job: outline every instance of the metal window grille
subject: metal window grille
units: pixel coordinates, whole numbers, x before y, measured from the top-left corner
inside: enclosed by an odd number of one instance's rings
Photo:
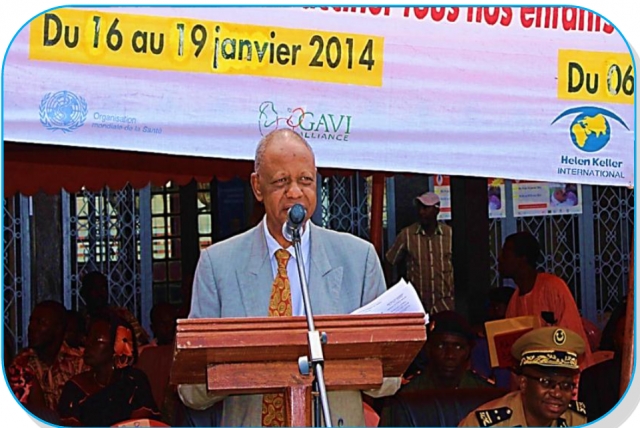
[[[11,344],[16,352],[27,345],[27,330],[31,309],[30,245],[29,198],[19,195],[4,199],[3,227],[4,235],[3,293],[5,343]]]
[[[153,302],[163,301],[171,303],[179,303],[181,298],[180,294],[182,277],[182,241],[180,199],[179,185],[169,182],[164,186],[151,188],[152,253],[153,275]]]
[[[341,176],[323,177],[321,181],[320,200],[322,211],[322,226],[334,230],[349,232],[364,239],[369,239],[370,233],[370,204],[368,196],[370,192],[365,179],[360,174],[356,173],[352,176],[346,177]]]
[[[65,306],[78,310],[85,305],[79,293],[82,278],[86,273],[98,270],[108,278],[109,294],[109,303],[114,306],[126,307],[140,320],[143,326],[148,328],[149,324],[148,316],[151,302],[151,293],[149,277],[149,259],[145,257],[147,242],[146,236],[151,234],[145,229],[150,227],[150,219],[141,220],[141,212],[146,218],[149,195],[148,188],[139,192],[128,185],[120,190],[104,189],[98,192],[85,190],[73,195],[63,192],[63,228],[64,250],[63,265]]]

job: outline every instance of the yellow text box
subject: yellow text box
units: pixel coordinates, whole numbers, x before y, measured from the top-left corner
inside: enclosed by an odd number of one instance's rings
[[[41,15],[30,23],[29,59],[97,65],[173,71],[247,75],[373,86],[382,86],[384,38],[376,36],[228,23],[179,18],[111,13],[89,10],[59,9]]]
[[[586,101],[629,104],[633,104],[634,100],[635,82],[632,58],[630,54],[602,52],[596,52],[573,50],[559,50],[558,57],[558,98],[562,99]]]

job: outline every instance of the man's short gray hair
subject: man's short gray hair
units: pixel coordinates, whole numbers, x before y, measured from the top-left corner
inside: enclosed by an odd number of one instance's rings
[[[315,155],[311,146],[300,134],[290,129],[285,128],[283,129],[279,129],[272,131],[263,137],[259,142],[256,149],[254,160],[254,172],[259,172],[260,167],[268,144],[279,136],[288,137],[292,137],[297,139],[306,146],[306,147],[311,153],[315,164]]]

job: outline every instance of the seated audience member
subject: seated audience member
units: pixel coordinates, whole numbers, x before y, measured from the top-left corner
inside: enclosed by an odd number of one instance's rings
[[[150,313],[151,322],[151,329],[154,335],[153,345],[149,345],[142,350],[136,366],[146,374],[149,381],[153,397],[165,423],[172,425],[176,424],[177,411],[181,406],[175,385],[169,385],[170,373],[173,357],[176,328],[177,310],[174,306],[165,302],[155,304]]]
[[[603,329],[598,349],[601,351],[615,351],[614,340],[617,328],[617,321],[620,317],[624,317],[626,313],[627,301],[626,295],[611,313],[608,320]]]
[[[444,388],[468,388],[491,387],[490,383],[469,369],[469,362],[471,350],[473,343],[473,334],[465,318],[453,311],[442,311],[433,315],[428,326],[427,339],[425,346],[428,361],[425,368],[400,389],[400,391],[409,391]]]
[[[107,277],[99,271],[93,271],[84,275],[82,279],[82,286],[80,290],[80,294],[86,305],[86,313],[87,323],[93,317],[104,311],[110,311],[129,323],[133,327],[138,346],[143,346],[149,343],[149,336],[136,318],[127,308],[123,307],[109,306],[109,294]]]
[[[181,283],[181,303],[177,310],[177,318],[179,319],[188,318],[191,306],[192,293],[194,276],[193,274],[187,274],[183,276]]]
[[[522,316],[535,316],[539,318],[541,326],[556,326],[571,330],[579,334],[587,345],[588,339],[574,298],[566,283],[556,275],[537,271],[537,261],[541,254],[539,242],[531,233],[523,231],[508,236],[505,240],[498,262],[499,271],[502,277],[511,279],[517,284],[517,289],[510,300],[505,314],[506,318]],[[580,367],[584,369],[592,364],[591,349],[587,347]]]
[[[471,354],[471,368],[481,376],[494,382],[497,387],[502,388],[510,388],[511,384],[511,372],[509,369],[497,367],[491,367],[488,343],[484,325],[475,338],[475,345],[472,349]],[[488,304],[486,317],[485,321],[494,321],[504,319],[508,303],[515,290],[510,287],[497,287],[490,290],[488,294]]]
[[[615,318],[611,317],[607,325],[613,325],[615,328],[612,335],[612,345],[614,352],[614,357],[591,366],[583,371],[580,376],[578,398],[585,403],[587,411],[587,416],[588,422],[594,421],[603,416],[613,408],[620,401],[620,388],[622,365],[622,351],[624,340],[625,319],[626,311],[615,311]],[[624,306],[626,309],[626,301]],[[611,331],[610,327],[607,331]]]
[[[488,304],[486,320],[487,321],[503,320],[506,316],[506,312],[509,302],[515,291],[514,287],[502,286],[491,289],[488,294]]]
[[[600,344],[602,332],[593,322],[586,318],[582,316],[582,322],[584,330],[588,340],[588,345],[592,355],[597,352]]]
[[[58,412],[63,424],[69,426],[108,426],[130,419],[140,418],[159,419],[160,415],[155,404],[146,375],[141,371],[132,367],[137,357],[137,346],[131,325],[112,313],[94,317],[89,328],[84,355],[84,359],[89,371],[76,375],[64,385],[58,406]]]
[[[518,390],[482,405],[470,413],[460,422],[459,426],[472,427],[514,427],[577,426],[586,424],[586,412],[583,403],[572,401],[572,396],[576,387],[575,380],[579,370],[578,359],[584,352],[586,345],[581,336],[570,330],[557,327],[541,327],[524,334],[512,346],[512,356],[519,361],[518,374]]]
[[[4,336],[3,363],[5,371],[6,372],[11,364],[15,356],[15,348],[14,343],[12,339],[12,335],[9,332],[9,330],[5,324],[4,331]]]
[[[30,318],[28,329],[28,340],[29,346],[17,355],[8,369],[7,376],[10,387],[20,402],[33,408],[44,407],[55,411],[64,384],[75,375],[82,372],[84,368],[82,357],[76,352],[70,349],[64,341],[66,318],[66,309],[60,302],[48,300],[35,305]]]
[[[177,308],[169,303],[165,302],[161,302],[153,306],[150,313],[151,329],[154,336],[152,343],[159,346],[173,344],[176,332]]]
[[[82,354],[84,347],[84,343],[86,336],[86,320],[78,311],[72,310],[67,310],[66,315],[66,320],[65,341],[70,348],[77,351]]]

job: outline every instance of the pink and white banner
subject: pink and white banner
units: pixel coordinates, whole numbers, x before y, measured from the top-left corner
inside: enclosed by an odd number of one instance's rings
[[[272,129],[290,127],[303,135],[315,149],[319,167],[507,178],[553,182],[629,186],[634,184],[635,88],[633,61],[626,41],[607,20],[589,11],[570,7],[241,7],[107,7],[54,9],[37,17],[16,36],[7,54],[4,69],[4,140],[236,159],[252,159],[257,141]]]

